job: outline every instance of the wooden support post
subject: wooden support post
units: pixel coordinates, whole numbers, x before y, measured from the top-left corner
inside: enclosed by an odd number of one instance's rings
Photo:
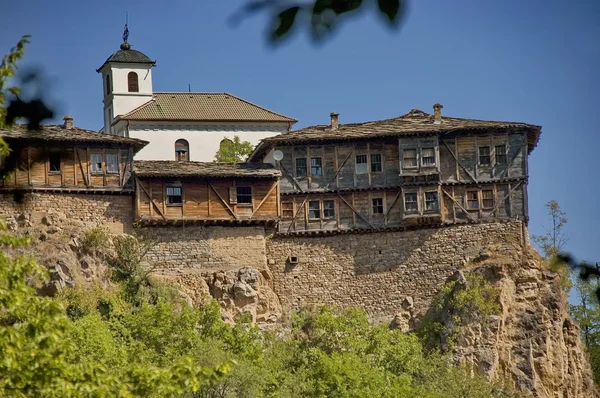
[[[454,159],[456,163],[458,165],[464,169],[464,170],[470,178],[474,181],[476,181],[476,178],[468,170],[465,166],[460,163],[457,157],[454,153],[446,143],[446,142],[440,139],[440,140],[446,147]],[[475,153],[475,156],[477,156],[477,153]],[[457,165],[457,170],[458,170],[458,166]]]
[[[211,190],[208,182],[206,183],[207,195],[207,200],[208,216],[212,215],[211,214]]]
[[[212,190],[217,196],[221,202],[225,207],[231,214],[236,220],[238,220],[238,216],[237,215],[229,205],[222,197],[214,187],[213,185],[209,183],[209,185]]]
[[[350,153],[344,160],[341,165],[337,168],[334,178],[336,182],[336,187],[339,187],[339,174],[342,169],[351,156],[353,155],[356,145],[355,143],[351,149]],[[336,167],[337,165],[337,160],[338,156],[337,151],[337,146],[335,147],[336,155]],[[329,184],[326,186],[329,187]]]
[[[393,207],[394,206],[401,195],[402,194],[402,190],[399,190],[391,204],[387,210],[385,215],[385,219],[386,225],[387,225],[389,214],[390,214]]]
[[[86,147],[86,157],[87,175],[87,184],[88,186],[92,185],[91,182],[91,173],[90,168],[91,170],[90,161],[90,154],[89,147]]]
[[[27,147],[27,171],[28,181],[28,185],[32,185],[31,172],[31,150],[29,144]]]
[[[443,189],[442,188],[442,193],[444,194],[452,200],[459,208],[463,210],[468,217],[472,220],[477,222],[478,220],[473,217],[459,202],[455,200],[455,198],[451,196]]]
[[[374,228],[372,224],[361,214],[354,208],[354,206],[347,202],[342,196],[338,194],[338,197],[354,212],[352,213],[357,215],[372,228]],[[354,194],[353,196],[353,202],[354,200]]]
[[[87,188],[88,186],[89,188],[89,179],[87,176],[87,174],[83,167],[83,165],[81,159],[79,155],[79,150],[77,149],[76,153],[77,161],[79,164],[82,175],[82,177]]]
[[[277,187],[278,184],[276,183],[272,185],[272,186],[268,192],[258,205],[254,210],[251,216],[251,218],[253,217],[263,204]]]
[[[73,178],[74,184],[76,187],[78,183],[77,179],[76,164],[75,165],[76,159],[76,146],[74,146],[73,149]]]
[[[151,207],[154,207],[157,212],[163,219],[163,220],[167,220],[164,214],[154,202],[154,201],[151,195],[141,183],[137,177],[135,177],[135,185],[140,188],[141,188],[148,197],[150,201],[151,205]],[[151,190],[151,186],[150,184],[150,188]]]
[[[301,204],[297,209],[295,214],[291,221],[287,231],[289,233],[294,225],[295,225],[297,219],[300,212],[303,208],[305,204],[308,199],[308,196],[306,196]]]

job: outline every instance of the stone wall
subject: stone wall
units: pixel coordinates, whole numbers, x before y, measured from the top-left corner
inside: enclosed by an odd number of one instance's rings
[[[133,223],[133,199],[132,195],[69,193],[61,193],[35,192],[26,194],[21,198],[17,198],[12,194],[0,194],[0,216],[6,219],[8,223],[28,224],[32,226],[41,223],[48,223],[50,218],[58,227],[70,227],[89,228],[99,226],[107,228],[114,233],[121,233],[130,231]]]
[[[263,227],[253,226],[237,226],[233,227],[217,226],[170,226],[168,227],[148,227],[143,232],[146,237],[156,242],[147,255],[148,262],[155,268],[165,270],[200,269],[227,269],[247,267],[266,268],[265,231]]]
[[[328,304],[343,307],[364,307],[374,321],[389,321],[410,303],[410,310],[417,318],[427,310],[433,297],[446,279],[458,269],[468,267],[470,260],[486,254],[491,248],[496,252],[522,250],[524,225],[520,222],[455,226],[443,228],[398,232],[384,232],[308,237],[277,237],[267,240],[267,255],[269,267],[273,275],[274,291],[279,296],[285,312],[311,304]],[[290,257],[297,257],[297,264],[290,262]]]

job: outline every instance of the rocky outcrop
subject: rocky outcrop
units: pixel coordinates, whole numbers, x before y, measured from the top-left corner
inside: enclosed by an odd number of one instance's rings
[[[514,384],[517,388],[532,392],[535,397],[600,397],[594,385],[590,366],[579,336],[579,328],[567,314],[565,298],[560,286],[559,276],[544,267],[537,253],[531,250],[525,254],[510,258],[502,256],[486,255],[471,269],[457,272],[451,279],[456,281],[452,294],[461,289],[469,289],[465,275],[478,273],[493,284],[498,291],[499,313],[482,319],[475,315],[462,318],[451,348],[456,361],[470,366],[475,371],[492,379],[504,379]],[[449,327],[455,327],[451,323],[457,319],[447,315],[455,312],[453,308],[432,309],[431,316]]]
[[[223,319],[228,323],[232,323],[245,313],[250,317],[251,321],[261,327],[267,327],[276,323],[282,318],[282,307],[279,299],[272,289],[272,276],[267,268],[260,270],[249,267],[243,267],[238,269],[209,271],[203,270],[181,270],[174,272],[155,273],[154,276],[179,286],[189,303],[193,305],[199,305],[213,298],[220,304]]]

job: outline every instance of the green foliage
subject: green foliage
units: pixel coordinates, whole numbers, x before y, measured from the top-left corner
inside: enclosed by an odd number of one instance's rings
[[[496,288],[480,274],[470,273],[465,276],[465,282],[449,281],[444,284],[435,298],[432,305],[433,310],[422,323],[419,333],[423,337],[427,347],[433,349],[451,350],[455,339],[458,335],[461,327],[465,321],[485,322],[487,317],[500,313],[499,294]],[[440,312],[447,318],[441,320]]]
[[[274,43],[290,35],[294,26],[302,24],[304,20],[309,21],[309,30],[314,41],[319,41],[331,35],[342,19],[348,15],[357,11],[369,9],[367,4],[372,2],[360,0],[314,0],[310,2],[291,2],[284,0],[250,0],[232,18],[233,22],[238,22],[248,15],[258,12],[267,12],[271,14],[271,26],[269,39]],[[406,8],[406,0],[377,0],[374,8],[383,19],[387,26],[397,27],[402,19]]]
[[[104,228],[100,227],[96,227],[85,231],[84,235],[81,242],[83,251],[89,254],[95,256],[104,257],[111,251],[112,244],[108,230]]]
[[[244,162],[253,151],[253,146],[247,141],[241,141],[238,135],[232,140],[225,138],[221,141],[219,149],[215,155],[215,162],[233,163]]]
[[[30,35],[24,35],[17,43],[15,47],[11,48],[10,52],[4,56],[0,65],[0,128],[5,127],[7,95],[19,95],[19,88],[13,86],[7,87],[9,79],[16,74],[17,66],[17,62],[24,56],[25,50],[25,45],[29,43]],[[2,155],[7,155],[4,152],[7,148],[3,140],[2,143]]]

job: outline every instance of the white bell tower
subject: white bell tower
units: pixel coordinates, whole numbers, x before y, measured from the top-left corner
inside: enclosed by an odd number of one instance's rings
[[[120,50],[112,54],[97,71],[102,77],[104,113],[104,122],[103,133],[114,134],[113,122],[119,115],[123,115],[129,112],[152,99],[152,73],[151,69],[156,63],[141,52],[132,49],[127,41],[129,33],[126,25]]]

